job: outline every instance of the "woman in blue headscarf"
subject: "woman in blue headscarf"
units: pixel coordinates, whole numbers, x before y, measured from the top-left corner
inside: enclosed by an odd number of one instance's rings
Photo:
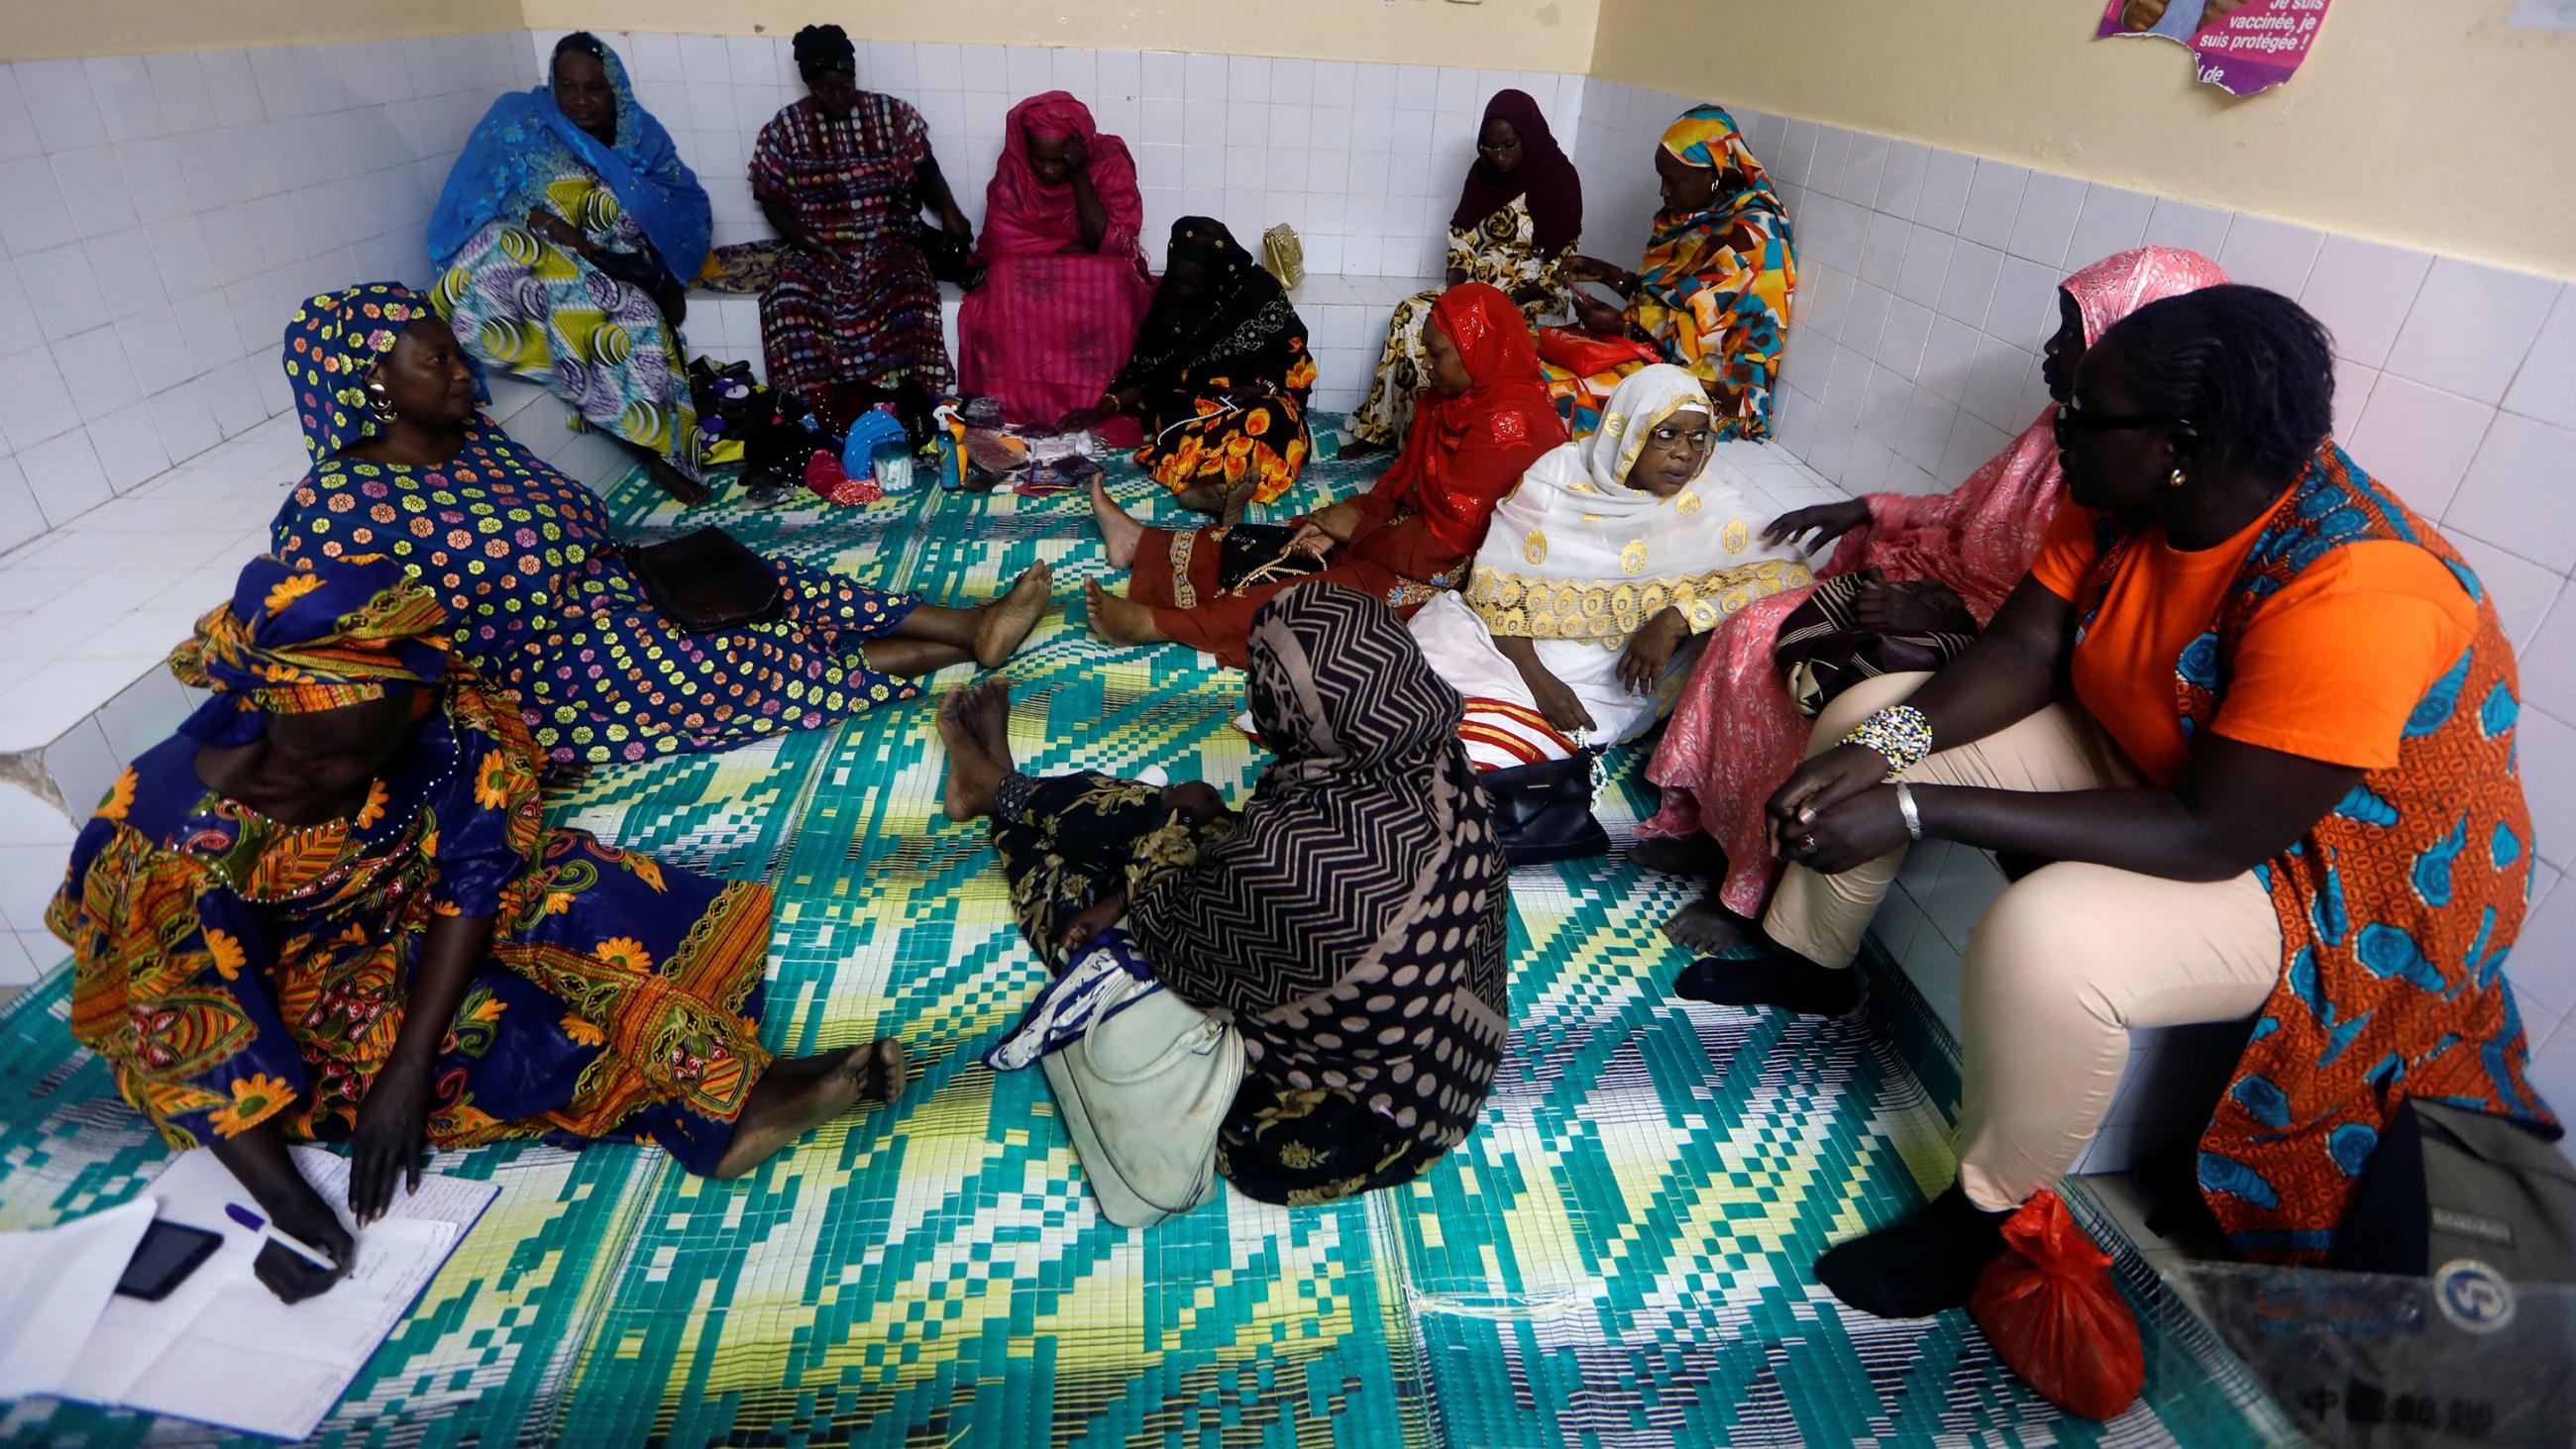
[[[473,356],[486,365],[541,380],[592,424],[642,455],[656,482],[686,503],[707,496],[696,476],[706,460],[685,374],[686,354],[678,332],[686,288],[710,249],[710,201],[660,123],[637,103],[619,57],[588,32],[575,32],[556,45],[548,85],[499,98],[477,127],[452,171],[427,229],[427,249],[441,272],[431,300]]]

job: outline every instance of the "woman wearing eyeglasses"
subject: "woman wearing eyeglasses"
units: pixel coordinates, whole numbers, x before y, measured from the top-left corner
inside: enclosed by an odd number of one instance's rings
[[[1522,90],[1505,89],[1490,99],[1478,132],[1477,159],[1470,168],[1449,225],[1446,285],[1481,282],[1504,290],[1532,322],[1561,308],[1558,265],[1575,252],[1582,226],[1582,187],[1572,162],[1558,146],[1535,99]],[[1431,289],[1396,304],[1371,392],[1346,425],[1353,442],[1344,455],[1390,449],[1407,436],[1417,394],[1432,381],[1421,332],[1441,289]]]
[[[2259,288],[2225,284],[2148,304],[2087,350],[2055,425],[2069,495],[2031,571],[1972,647],[1936,674],[1874,679],[1843,694],[1820,719],[1812,755],[1769,801],[1775,847],[1790,864],[1764,922],[1767,946],[1689,969],[1692,996],[1834,1014],[1856,1000],[1850,962],[1911,840],[1936,839],[2056,861],[2008,888],[1975,927],[1964,964],[1964,1066],[1958,1180],[1922,1214],[1826,1252],[1816,1276],[1847,1304],[1887,1317],[1920,1316],[1965,1303],[2010,1211],[2071,1167],[2103,1116],[2137,1028],[2255,1018],[2234,1075],[2200,1141],[2199,1189],[2240,1253],[2278,1261],[2321,1262],[2390,1112],[2415,1094],[2559,1130],[2525,1079],[2526,1042],[2501,966],[2524,915],[2533,838],[2515,763],[2516,665],[2480,583],[2443,537],[2332,441],[2330,338],[2295,302]]]

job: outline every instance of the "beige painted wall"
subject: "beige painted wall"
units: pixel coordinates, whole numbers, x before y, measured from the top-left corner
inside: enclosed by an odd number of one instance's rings
[[[337,42],[524,28],[522,0],[219,0],[0,0],[0,60],[32,60],[198,49]]]
[[[930,3],[836,4],[814,0],[525,0],[526,24],[540,30],[591,28],[744,34],[757,30],[784,35],[807,23],[832,20],[856,36],[895,41],[942,41],[1215,52],[1322,59],[1442,64],[1580,74],[1591,61],[1599,0],[1488,0],[1466,5],[1442,0],[1099,0],[934,0]]]
[[[2288,85],[2240,101],[2194,81],[2188,53],[2166,41],[2090,38],[2100,0],[1602,0],[1593,75],[1901,137],[2166,195],[2561,276],[2576,276],[2576,34],[2507,29],[2512,0],[2335,0],[2306,64]]]

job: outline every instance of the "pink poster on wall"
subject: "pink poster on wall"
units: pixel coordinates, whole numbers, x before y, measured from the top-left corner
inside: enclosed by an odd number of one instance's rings
[[[2288,80],[2306,56],[2331,0],[2108,0],[2096,37],[2161,36],[2187,46],[2196,55],[2198,78],[2240,96],[2254,94]]]

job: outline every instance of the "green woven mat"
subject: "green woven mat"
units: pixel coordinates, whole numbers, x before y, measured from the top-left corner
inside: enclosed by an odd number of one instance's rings
[[[1513,880],[1513,1040],[1482,1126],[1421,1182],[1360,1201],[1293,1212],[1232,1197],[1146,1233],[1102,1222],[1037,1071],[995,1076],[979,1056],[1011,1027],[1042,971],[1017,938],[984,832],[938,815],[942,762],[927,700],[731,753],[601,769],[557,800],[560,817],[693,868],[774,883],[778,899],[766,1039],[794,1053],[900,1032],[918,1072],[899,1103],[825,1129],[741,1183],[708,1184],[647,1150],[514,1147],[440,1156],[436,1170],[497,1182],[500,1198],[323,1428],[330,1444],[565,1443],[1244,1446],[2080,1443],[2233,1445],[2277,1439],[2278,1419],[2132,1253],[2119,1266],[2146,1328],[2147,1395],[2110,1427],[2065,1418],[2018,1385],[1962,1315],[1890,1324],[1843,1312],[1808,1274],[1827,1243],[1906,1214],[1949,1177],[1943,1110],[1955,1080],[1928,1094],[1892,1046],[1919,1003],[1882,976],[1875,1018],[1833,1024],[1678,1004],[1663,986],[1686,959],[1653,929],[1683,898],[1678,884],[1610,859],[1519,871]],[[1241,679],[1180,648],[1106,649],[1059,614],[1010,667],[1022,768],[1164,769],[1246,791],[1262,763],[1233,728]],[[1079,494],[1043,500],[930,493],[863,509],[717,510],[747,540],[944,603],[974,602],[1042,558],[1078,617],[1080,581],[1109,574]],[[0,1013],[0,1228],[37,1227],[129,1197],[166,1156],[65,1032],[67,973],[59,970]],[[39,1400],[8,1408],[0,1442],[115,1443],[216,1439],[198,1426]],[[1601,813],[1621,838],[1651,796],[1627,750]],[[627,527],[678,524],[634,478],[611,499]],[[1321,463],[1300,498],[1349,492],[1376,469]],[[1155,490],[1122,468],[1116,492],[1140,508]]]

